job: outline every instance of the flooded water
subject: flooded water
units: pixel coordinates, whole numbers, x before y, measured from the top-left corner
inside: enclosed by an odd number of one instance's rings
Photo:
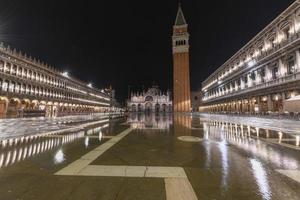
[[[23,133],[10,127],[11,131],[7,131],[1,124],[0,141],[0,199],[91,199],[116,200],[149,199],[154,200],[199,199],[229,199],[256,200],[287,199],[292,200],[300,199],[300,178],[300,170],[299,137],[295,123],[288,121],[282,124],[275,122],[259,120],[256,124],[254,118],[231,117],[212,115],[132,114],[126,118],[119,116],[115,117],[77,118],[69,119],[57,118],[54,124],[64,124],[48,134],[46,127],[42,134],[36,130],[31,134],[28,130]],[[68,123],[58,123],[64,121],[71,121]],[[289,122],[294,126],[286,126]]]

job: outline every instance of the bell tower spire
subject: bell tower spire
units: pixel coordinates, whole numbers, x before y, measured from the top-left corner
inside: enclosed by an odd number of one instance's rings
[[[175,26],[187,25],[183,12],[181,7],[181,3],[179,1],[177,15],[176,17]]]
[[[188,25],[184,16],[180,3],[179,5],[175,22],[173,29],[172,43],[173,49],[173,108],[174,112],[190,112],[190,85],[189,62],[189,40]]]

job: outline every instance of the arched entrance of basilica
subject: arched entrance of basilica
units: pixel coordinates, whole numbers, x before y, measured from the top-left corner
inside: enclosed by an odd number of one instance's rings
[[[137,109],[138,112],[142,112],[142,108],[141,104],[138,104],[138,111]]]
[[[136,112],[136,105],[134,103],[131,107],[132,112]]]
[[[145,111],[147,112],[151,112],[152,110],[152,104],[149,102],[148,101],[145,105]]]
[[[155,106],[155,111],[156,113],[160,112],[160,106],[161,105],[157,104]]]

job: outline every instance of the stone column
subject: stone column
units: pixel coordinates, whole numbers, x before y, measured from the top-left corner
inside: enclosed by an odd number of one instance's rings
[[[284,91],[281,95],[282,105],[282,112],[286,111],[285,110],[285,97],[286,99]]]
[[[284,64],[281,58],[279,60],[279,69],[280,75],[281,77],[286,76],[287,72],[286,66]]]
[[[296,50],[295,54],[295,58],[296,66],[295,65],[296,69],[296,72],[299,72],[300,70],[300,54],[299,50]]]
[[[261,82],[261,77],[260,73],[257,72],[259,71],[255,71],[255,82],[256,84],[260,84]]]
[[[258,95],[256,102],[257,100],[258,112],[259,113],[263,112],[262,111],[262,108],[260,98]]]
[[[270,137],[270,133],[268,129],[266,131],[266,138],[269,138]]]
[[[255,112],[254,107],[255,107],[255,103],[252,98],[249,99],[250,105],[250,113],[254,114],[253,113]]]
[[[252,87],[252,80],[250,72],[248,75],[247,73],[248,84],[247,82],[248,86],[248,87]]]
[[[240,78],[241,84],[241,89],[244,89],[245,85],[243,77]]]
[[[271,97],[271,95],[268,95],[267,98],[267,102],[268,112],[273,112],[273,103]]]
[[[244,113],[245,111],[245,102],[242,98],[241,103],[241,113]]]
[[[272,78],[272,72],[269,66],[267,66],[265,67],[266,77],[266,81],[270,81]]]
[[[234,81],[235,89],[235,91],[238,91],[238,86],[237,81]]]

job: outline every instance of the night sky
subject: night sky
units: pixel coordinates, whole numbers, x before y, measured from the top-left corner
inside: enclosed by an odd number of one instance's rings
[[[87,82],[92,82],[95,87],[102,88],[111,85],[116,89],[117,98],[122,101],[127,97],[129,84],[132,91],[149,87],[154,83],[164,90],[172,88],[172,52],[171,43],[172,27],[175,20],[178,4],[178,0],[123,0],[81,1],[47,0],[0,0],[0,40],[7,44],[42,60],[62,70],[66,70],[73,76]],[[208,1],[192,0],[182,0],[182,8],[189,26],[190,37],[190,52],[191,86],[192,90],[200,89],[202,81],[244,45],[293,2],[293,0],[256,0],[246,1],[242,0]]]

